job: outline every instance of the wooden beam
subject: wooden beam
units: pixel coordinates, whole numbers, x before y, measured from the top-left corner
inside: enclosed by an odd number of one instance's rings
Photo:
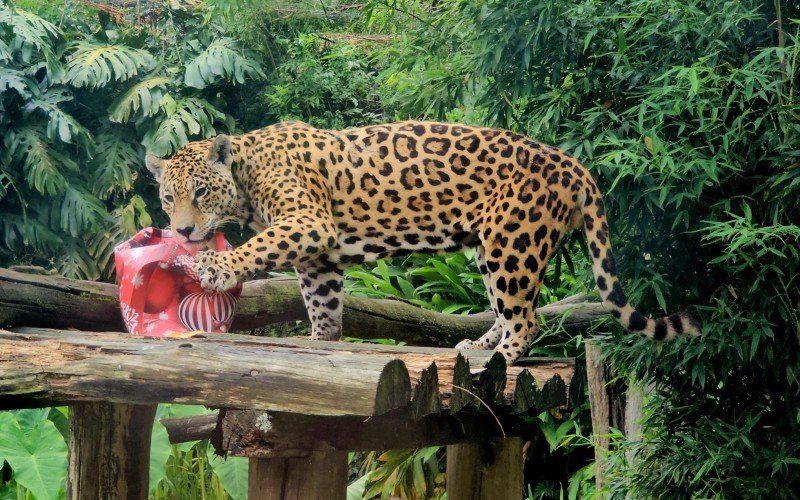
[[[249,459],[248,498],[252,500],[342,500],[346,499],[348,469],[347,452],[330,449],[310,451],[307,456],[279,458],[253,458]]]
[[[361,417],[326,417],[253,410],[226,410],[220,422],[218,433],[213,436],[212,441],[220,454],[251,457],[276,457],[301,455],[309,450],[331,448],[342,451],[364,451],[413,448],[447,445],[473,439],[477,436],[501,436],[504,429],[489,414],[468,414],[455,417],[445,413],[427,416],[422,420],[414,419],[414,408],[365,419]],[[508,424],[508,432],[520,431]]]
[[[521,438],[517,437],[491,439],[490,443],[466,443],[447,446],[446,486],[448,500],[486,500],[497,499],[512,500],[521,499],[523,494],[523,471],[524,459]]]
[[[0,268],[0,327],[31,326],[54,328],[74,328],[86,331],[124,331],[118,301],[118,291],[116,285],[17,272]],[[343,330],[345,335],[364,339],[389,338],[415,345],[452,346],[464,338],[477,339],[491,326],[494,320],[490,313],[467,315],[449,315],[423,309],[400,300],[372,299],[347,295],[344,302]],[[251,330],[275,323],[307,320],[307,313],[296,281],[293,277],[246,281],[232,328],[236,331]],[[569,313],[560,324],[569,331],[583,331],[594,321],[606,315],[601,303],[588,302],[588,296],[580,295],[540,308],[536,311],[548,320]]]
[[[385,351],[378,350],[354,356],[352,352],[340,348],[344,343],[317,342],[315,348],[300,348],[268,342],[251,342],[252,337],[232,335],[192,339],[152,339],[112,333],[25,329],[19,332],[0,331],[0,407],[23,407],[28,404],[99,401],[136,404],[167,402],[237,408],[256,408],[323,415],[355,415],[370,416],[408,405],[410,396],[410,382],[403,362]]]
[[[71,500],[86,499],[112,499],[120,498],[144,500],[148,498],[149,472],[149,460],[152,426],[157,406],[96,403],[71,406],[69,413],[69,426],[67,498]]]
[[[164,418],[160,420],[161,424],[165,427],[171,444],[175,444],[211,438],[217,426],[219,415],[218,411],[205,415],[177,418]]]
[[[171,402],[233,408],[247,408],[321,415],[377,415],[410,405],[412,393],[416,395],[416,418],[422,418],[437,408],[448,409],[453,396],[458,351],[448,349],[316,341],[305,339],[279,339],[226,334],[212,334],[186,339],[156,339],[113,333],[66,331],[35,328],[21,328],[14,331],[0,330],[0,409],[75,402],[102,401],[136,404]],[[493,369],[475,372],[476,386],[471,388],[484,395],[486,405],[512,405],[526,383],[545,388],[559,379],[560,398],[539,398],[545,406],[529,405],[522,410],[538,411],[567,404],[566,397],[574,369],[574,361],[569,359],[525,359],[507,370]],[[495,354],[491,351],[469,351],[465,353],[474,367],[483,367]],[[466,360],[463,360],[459,377],[465,377]]]

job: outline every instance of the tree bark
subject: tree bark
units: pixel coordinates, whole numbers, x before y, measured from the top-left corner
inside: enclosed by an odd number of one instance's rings
[[[158,339],[119,334],[20,327],[16,332],[0,330],[0,408],[18,408],[51,404],[101,401],[132,404],[171,402],[233,408],[250,408],[301,414],[371,416],[413,406],[416,419],[450,406],[455,378],[468,393],[481,395],[488,404],[512,405],[521,413],[567,405],[575,361],[568,359],[523,359],[520,364],[504,369],[490,369],[503,357],[491,351],[468,351],[469,360],[477,369],[487,364],[490,368],[475,375],[477,387],[471,386],[469,362],[456,350],[447,349],[256,337],[231,334],[213,334],[185,339]],[[542,397],[549,387],[560,387],[559,398]],[[461,407],[476,407],[478,403],[467,399]],[[526,394],[524,401],[514,401],[518,394]],[[456,365],[461,370],[456,378]]]
[[[497,499],[512,500],[521,499],[523,495],[523,461],[522,439],[518,437],[511,438],[498,438],[491,440],[491,448],[482,449],[483,444],[473,443],[456,444],[447,447],[446,487],[448,500],[488,500]]]
[[[23,273],[0,268],[0,327],[23,326],[38,326],[52,328],[72,328],[88,331],[125,331],[119,308],[117,287],[110,284]],[[490,312],[470,315],[450,315],[424,309],[400,300],[374,299],[347,295],[344,302],[343,329],[344,335],[361,339],[389,338],[412,345],[441,346],[452,346],[464,338],[476,339],[491,327],[494,319]],[[295,278],[275,278],[246,282],[237,308],[232,330],[245,331],[263,327],[270,324],[309,319]],[[536,310],[547,320],[569,313],[560,324],[569,331],[583,331],[594,321],[606,315],[602,304],[588,301],[587,296],[578,295]]]
[[[67,498],[71,500],[96,499],[147,499],[149,482],[149,462],[152,426],[157,406],[99,403],[70,406],[69,415],[69,457],[67,487]]]
[[[248,496],[249,500],[342,500],[346,499],[347,481],[347,452],[328,449],[311,451],[304,457],[266,458],[253,458],[249,459]]]

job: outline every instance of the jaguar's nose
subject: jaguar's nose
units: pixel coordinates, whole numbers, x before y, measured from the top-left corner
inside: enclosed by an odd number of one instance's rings
[[[193,227],[189,226],[189,227],[180,228],[176,230],[178,233],[182,235],[188,239],[193,230]]]

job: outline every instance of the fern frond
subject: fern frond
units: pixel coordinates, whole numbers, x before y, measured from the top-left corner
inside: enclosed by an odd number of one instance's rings
[[[10,157],[21,164],[26,183],[41,194],[52,196],[58,195],[64,192],[68,183],[61,171],[63,167],[73,170],[77,170],[78,166],[72,159],[52,147],[44,132],[40,127],[27,126],[15,131],[7,132],[4,142]]]
[[[70,54],[67,59],[67,64],[65,81],[74,86],[94,89],[103,87],[112,81],[123,81],[135,76],[142,70],[151,69],[155,63],[153,56],[147,51],[142,49],[137,49],[122,45],[106,44],[88,40],[74,42],[69,48]]]
[[[74,118],[59,107],[59,103],[72,100],[72,98],[64,88],[52,87],[44,90],[35,89],[33,96],[28,100],[23,109],[24,113],[28,115],[38,110],[42,111],[47,119],[47,137],[52,140],[57,138],[66,143],[72,143],[73,139],[87,149],[91,146],[92,140],[89,131]]]
[[[167,77],[160,76],[147,79],[137,83],[112,103],[108,110],[110,115],[109,118],[112,122],[120,123],[129,121],[135,114],[141,110],[141,115],[144,117],[154,116],[159,110],[164,96],[165,86],[172,80]]]
[[[102,199],[107,199],[114,191],[127,192],[132,188],[135,174],[141,165],[144,156],[137,144],[129,140],[121,133],[112,130],[108,130],[99,134],[96,139],[96,147],[92,163],[95,173],[92,188],[93,193]]]
[[[159,156],[167,156],[173,153],[189,140],[190,136],[210,137],[215,134],[214,121],[224,121],[226,116],[206,100],[197,98],[187,98],[174,102],[174,106],[165,118],[155,123],[147,132],[141,143],[150,151]]]
[[[255,61],[245,56],[233,39],[224,37],[215,40],[187,64],[184,79],[186,85],[200,89],[222,80],[240,84],[245,82],[247,77],[263,76],[261,69]]]

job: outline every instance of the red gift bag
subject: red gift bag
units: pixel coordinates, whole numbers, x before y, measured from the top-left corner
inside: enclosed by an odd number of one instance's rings
[[[203,290],[193,269],[194,262],[193,257],[201,249],[199,245],[188,243],[179,244],[170,231],[153,228],[146,228],[115,248],[116,281],[119,286],[120,300],[123,318],[128,331],[134,334],[159,337],[175,333],[197,330],[220,333],[227,332],[233,319],[236,304],[241,293],[241,283],[229,290],[221,292],[211,292]],[[209,246],[218,251],[230,250],[231,246],[225,239],[223,233],[216,233]]]

